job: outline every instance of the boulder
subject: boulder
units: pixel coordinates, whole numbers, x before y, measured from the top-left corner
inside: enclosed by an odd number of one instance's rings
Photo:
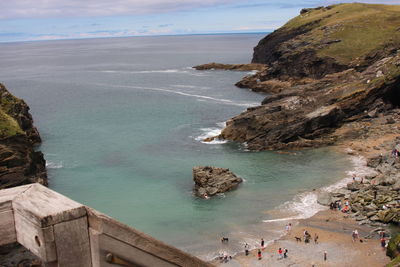
[[[365,185],[359,182],[352,182],[347,184],[347,189],[353,191],[357,191],[361,190],[364,186]]]
[[[331,193],[327,192],[323,192],[318,195],[317,203],[321,205],[328,206],[333,202]]]
[[[219,193],[223,193],[237,188],[238,186],[243,180],[228,169],[209,166],[197,166],[193,168],[193,178],[195,183],[194,187],[194,191],[197,196],[204,198],[208,196],[213,196]]]

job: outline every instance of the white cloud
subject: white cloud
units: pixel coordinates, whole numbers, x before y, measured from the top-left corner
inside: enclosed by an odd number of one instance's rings
[[[196,8],[207,7],[244,1],[242,0],[112,0],[114,1],[106,0],[0,0],[0,19],[27,18],[50,17],[69,17],[102,16],[125,15],[138,15],[156,13],[164,13],[191,9]]]

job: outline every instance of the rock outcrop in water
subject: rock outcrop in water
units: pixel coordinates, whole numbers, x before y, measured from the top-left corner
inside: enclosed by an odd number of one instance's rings
[[[4,85],[0,84],[0,189],[13,187],[25,184],[37,182],[42,184],[47,185],[47,176],[45,166],[45,161],[41,152],[34,150],[34,146],[42,141],[37,130],[33,125],[32,117],[29,112],[29,106],[22,100],[17,98],[7,91]]]
[[[291,20],[282,27],[264,38],[254,49],[253,63],[265,64],[266,68],[254,75],[246,77],[236,85],[261,92],[273,94],[265,98],[261,106],[251,108],[228,121],[219,138],[246,143],[251,150],[282,149],[305,147],[314,147],[332,144],[345,136],[341,133],[336,135],[337,130],[351,122],[361,121],[380,116],[389,116],[400,104],[400,32],[398,26],[400,22],[400,6],[357,4],[342,4],[321,8],[303,10],[301,15]]]
[[[197,166],[193,168],[193,178],[195,183],[194,190],[195,194],[200,197],[205,198],[208,196],[213,196],[219,193],[223,193],[237,188],[238,186],[243,180],[228,169],[209,166]]]
[[[226,64],[216,63],[212,62],[214,63],[209,63],[196,66],[193,67],[194,69],[199,70],[227,70],[246,71],[261,71],[265,70],[266,66],[263,64],[254,63],[252,64]]]

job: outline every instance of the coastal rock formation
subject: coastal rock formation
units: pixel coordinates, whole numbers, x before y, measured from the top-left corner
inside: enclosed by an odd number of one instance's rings
[[[247,71],[251,71],[255,70],[257,71],[261,71],[265,70],[266,66],[267,65],[255,63],[251,64],[224,64],[212,62],[213,63],[201,64],[203,65],[194,66],[193,68],[197,70],[226,70]]]
[[[237,188],[238,186],[243,180],[228,169],[208,166],[197,166],[193,168],[193,178],[195,183],[194,190],[196,195],[203,198],[209,196],[213,196],[219,193],[223,193]]]
[[[32,117],[29,112],[29,106],[22,100],[17,98],[7,91],[4,85],[0,84],[0,189],[36,182],[47,185],[47,176],[45,166],[45,161],[41,152],[34,150],[34,145],[40,143],[41,139],[37,130],[33,125]]]
[[[350,122],[366,120],[381,116],[386,116],[400,105],[400,32],[395,21],[400,22],[400,6],[357,4],[341,4],[323,8],[309,9],[260,41],[254,51],[253,63],[266,64],[267,68],[254,75],[247,76],[236,85],[261,92],[273,94],[265,98],[261,106],[251,108],[228,121],[226,127],[218,138],[246,143],[251,150],[284,149],[319,146],[333,144],[344,135],[334,135],[336,130]],[[388,119],[388,123],[396,122],[395,118]],[[357,129],[354,134],[361,130]]]

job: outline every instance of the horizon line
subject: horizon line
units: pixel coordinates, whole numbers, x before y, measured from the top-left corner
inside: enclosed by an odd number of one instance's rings
[[[106,39],[119,38],[123,38],[146,37],[165,37],[172,36],[170,37],[179,36],[186,36],[209,35],[218,35],[241,34],[268,34],[274,31],[275,30],[271,30],[269,31],[265,31],[243,32],[219,32],[211,33],[213,32],[207,33],[186,33],[178,34],[180,33],[172,34],[165,34],[147,35],[143,35],[121,36],[111,36],[97,37],[99,36],[94,37],[66,38],[49,39],[31,40],[25,40],[5,41],[1,41],[0,39],[0,44],[26,43],[29,42],[42,42],[57,41],[80,40]]]

